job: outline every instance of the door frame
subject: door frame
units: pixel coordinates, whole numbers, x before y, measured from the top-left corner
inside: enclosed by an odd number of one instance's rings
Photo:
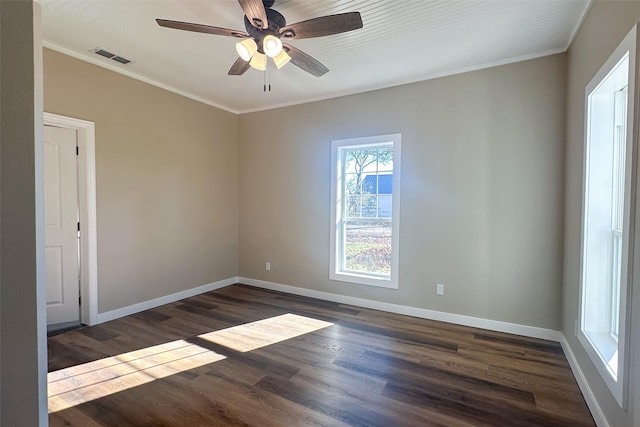
[[[78,163],[78,196],[79,217],[81,226],[80,241],[80,290],[82,298],[80,317],[81,323],[89,325],[97,324],[98,298],[97,255],[96,187],[95,146],[95,123],[88,121],[50,113],[44,111],[44,125],[71,129],[77,131],[77,143],[79,148]]]

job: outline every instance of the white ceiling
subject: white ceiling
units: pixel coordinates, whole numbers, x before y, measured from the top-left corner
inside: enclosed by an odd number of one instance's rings
[[[262,92],[265,73],[250,69],[243,76],[228,76],[227,71],[236,59],[235,38],[196,33],[158,27],[154,18],[193,22],[244,31],[243,12],[237,0],[175,0],[41,0],[44,45],[235,113],[261,110],[372,90],[546,55],[565,51],[589,6],[591,0],[439,0],[276,0],[273,8],[283,14],[288,24],[329,14],[357,11],[361,12],[364,28],[347,33],[314,39],[292,40],[291,44],[311,55],[331,70],[319,79],[290,64],[270,72],[272,92]],[[135,61],[126,66],[89,52],[97,46]]]

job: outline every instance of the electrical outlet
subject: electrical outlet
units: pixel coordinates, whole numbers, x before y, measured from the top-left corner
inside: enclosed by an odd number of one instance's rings
[[[271,263],[270,262],[266,262],[265,267],[266,271],[270,271],[271,267]]]
[[[436,287],[436,294],[440,296],[444,295],[444,284],[437,284]]]

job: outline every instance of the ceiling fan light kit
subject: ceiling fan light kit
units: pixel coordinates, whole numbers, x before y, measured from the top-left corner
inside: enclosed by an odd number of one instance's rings
[[[272,58],[278,55],[282,50],[282,41],[278,38],[272,35],[268,35],[263,38],[262,44],[263,50],[266,55]]]
[[[250,61],[252,57],[257,51],[257,46],[254,40],[250,38],[248,38],[236,44],[236,49],[238,54],[242,59],[246,61]]]
[[[266,70],[267,62],[267,56],[264,54],[257,52],[252,57],[250,62],[250,66],[255,69],[260,71],[264,71]]]
[[[275,62],[277,68],[279,69],[286,64],[291,60],[291,58],[284,49],[282,49],[279,54],[274,57],[273,58],[274,64]]]
[[[291,60],[290,56],[283,50],[283,46],[280,39],[272,35],[268,35],[263,38],[261,49],[259,50],[255,41],[251,38],[247,38],[240,42],[236,43],[236,50],[240,57],[245,61],[250,61],[250,66],[255,69],[261,71],[266,70],[267,61],[266,57],[271,57],[278,68],[279,69]],[[265,53],[263,55],[261,51]]]
[[[271,8],[276,0],[237,0],[245,13],[244,20],[246,32],[200,24],[160,19],[156,19],[157,23],[163,27],[210,34],[244,38],[245,39],[235,44],[239,57],[230,68],[228,75],[243,75],[250,67],[262,71],[266,70],[267,64],[267,56],[272,58],[278,69],[290,62],[305,71],[315,76],[319,77],[328,72],[328,68],[311,56],[287,43],[283,43],[282,39],[298,39],[319,37],[342,33],[362,28],[363,23],[359,12],[342,13],[315,18],[288,25],[283,15]]]

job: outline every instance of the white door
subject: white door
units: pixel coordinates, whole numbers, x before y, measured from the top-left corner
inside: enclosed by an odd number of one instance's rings
[[[48,325],[80,321],[78,246],[78,188],[77,183],[76,130],[45,126],[44,133],[44,168],[45,190],[45,227],[47,298],[47,321]]]

